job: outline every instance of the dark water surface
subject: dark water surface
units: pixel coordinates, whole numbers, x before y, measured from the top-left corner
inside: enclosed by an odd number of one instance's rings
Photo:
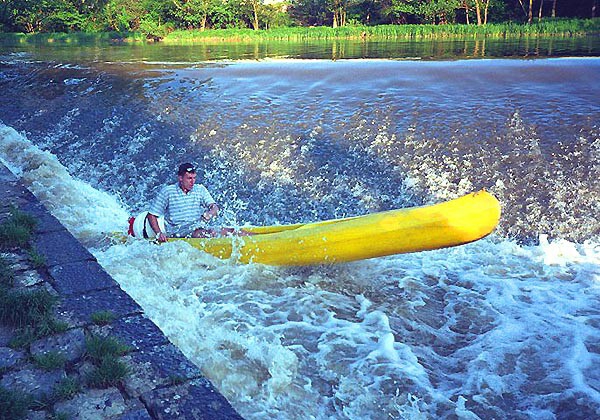
[[[329,418],[594,418],[600,414],[600,287],[600,58],[429,60],[301,60],[295,59],[211,60],[187,47],[147,48],[152,53],[132,54],[133,48],[73,50],[72,56],[62,46],[54,50],[5,51],[0,59],[0,159],[7,163],[90,250],[126,291],[247,418]],[[322,267],[278,268],[219,261],[179,243],[158,247],[142,242],[101,246],[104,232],[123,228],[128,214],[144,209],[159,186],[172,181],[175,164],[188,159],[199,164],[199,175],[224,209],[222,222],[263,224],[318,220],[435,202],[485,187],[500,199],[504,215],[495,235],[464,247]]]
[[[600,36],[590,36],[583,37],[571,37],[495,39],[454,39],[421,41],[411,40],[338,40],[320,41],[316,40],[304,41],[233,42],[170,45],[147,43],[125,43],[111,45],[105,41],[94,44],[75,45],[60,43],[12,43],[8,40],[0,41],[0,50],[7,52],[30,52],[38,59],[46,61],[73,62],[105,61],[126,62],[151,62],[188,63],[221,60],[259,60],[268,58],[319,59],[421,59],[425,60],[483,58],[535,58],[593,56],[600,56]]]

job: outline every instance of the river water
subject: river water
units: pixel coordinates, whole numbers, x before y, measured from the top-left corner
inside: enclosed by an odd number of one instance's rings
[[[162,52],[160,61],[92,48],[76,54],[9,48],[0,57],[0,157],[93,254],[175,344],[196,364],[244,417],[289,419],[482,418],[592,418],[600,416],[600,58],[588,57],[447,60],[325,59],[196,60]],[[174,167],[185,159],[199,164],[199,176],[221,205],[221,224],[269,224],[319,220],[437,202],[486,187],[502,202],[503,216],[495,234],[467,246],[328,266],[280,268],[218,260],[180,243],[158,246],[138,241],[110,245],[104,233],[125,229],[128,215],[143,210],[161,185],[175,181]]]

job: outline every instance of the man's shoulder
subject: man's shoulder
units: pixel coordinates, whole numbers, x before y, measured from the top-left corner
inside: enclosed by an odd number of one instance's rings
[[[177,192],[177,188],[179,186],[176,184],[169,184],[164,186],[163,186],[160,191],[161,193],[172,194]]]
[[[198,193],[202,193],[205,191],[207,191],[207,188],[202,184],[198,184],[200,183],[196,184],[195,184],[192,190],[193,192]]]

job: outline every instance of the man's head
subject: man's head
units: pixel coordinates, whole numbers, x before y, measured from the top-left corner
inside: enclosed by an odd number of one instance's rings
[[[179,166],[177,174],[178,174],[179,184],[183,191],[186,192],[190,191],[193,187],[196,179],[196,169],[193,164],[189,163],[184,163]]]

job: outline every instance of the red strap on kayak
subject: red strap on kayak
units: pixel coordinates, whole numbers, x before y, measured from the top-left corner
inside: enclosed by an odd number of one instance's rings
[[[128,221],[129,225],[128,231],[128,235],[132,236],[136,236],[134,234],[133,226],[135,221],[135,217],[130,217]]]

